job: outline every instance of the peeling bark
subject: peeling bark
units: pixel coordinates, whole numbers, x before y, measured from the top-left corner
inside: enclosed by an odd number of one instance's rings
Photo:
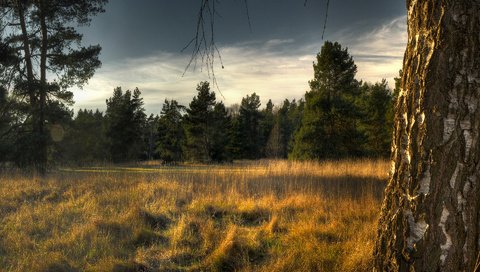
[[[480,106],[480,0],[425,0],[421,1],[407,0],[408,16],[408,44],[404,59],[402,87],[396,108],[395,125],[392,147],[392,172],[385,194],[375,248],[375,270],[380,271],[473,271],[480,248],[480,140]]]

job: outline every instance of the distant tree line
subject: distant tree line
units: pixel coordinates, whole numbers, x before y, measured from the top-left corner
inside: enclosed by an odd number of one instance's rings
[[[50,164],[65,163],[88,164],[102,162],[125,162],[156,159],[168,163],[188,161],[205,163],[224,162],[241,159],[284,158],[304,160],[370,156],[374,157],[389,156],[393,119],[393,107],[398,89],[391,91],[385,80],[374,84],[361,83],[355,79],[357,68],[347,50],[337,43],[325,42],[314,64],[314,78],[309,82],[310,89],[301,100],[285,100],[279,105],[274,105],[270,99],[262,109],[259,95],[255,93],[245,96],[240,103],[227,106],[217,99],[208,82],[199,82],[196,95],[186,107],[173,100],[165,100],[159,115],[146,116],[140,89],[123,91],[120,87],[115,89],[112,96],[106,101],[107,111],[79,110],[76,115],[64,105],[53,100],[48,102],[46,124],[50,135],[48,145],[48,160]],[[18,103],[13,94],[9,94],[6,88],[0,88],[0,162],[10,162],[20,166],[28,165],[29,148],[34,148],[23,138],[22,123],[26,119],[22,103]]]

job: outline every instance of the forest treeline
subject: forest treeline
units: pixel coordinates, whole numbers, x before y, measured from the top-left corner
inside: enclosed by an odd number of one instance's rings
[[[173,99],[166,99],[159,114],[146,116],[140,89],[123,91],[119,86],[106,102],[106,112],[80,109],[76,114],[68,108],[71,104],[52,100],[47,103],[45,113],[46,125],[49,132],[48,147],[48,160],[50,165],[71,163],[76,164],[89,164],[101,162],[125,162],[156,159],[169,163],[187,161],[208,163],[213,162],[226,162],[238,159],[285,158],[304,160],[315,159],[333,159],[368,156],[373,157],[389,156],[393,122],[393,107],[398,89],[398,78],[395,90],[390,90],[385,80],[372,84],[362,82],[355,79],[357,68],[352,57],[339,43],[325,42],[313,65],[314,77],[309,83],[310,89],[302,99],[285,100],[277,106],[270,100],[262,107],[259,96],[255,92],[242,98],[240,103],[227,106],[217,99],[208,82],[200,82],[196,88],[196,95],[188,105],[182,105]],[[26,167],[31,164],[31,155],[35,148],[35,137],[26,125],[29,121],[27,106],[17,99],[4,88],[0,88],[0,162],[7,162]]]

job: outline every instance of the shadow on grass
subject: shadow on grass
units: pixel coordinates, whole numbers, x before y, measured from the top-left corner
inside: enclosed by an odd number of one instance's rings
[[[191,172],[187,171],[169,172],[164,173],[160,172],[130,172],[114,173],[107,172],[103,174],[108,175],[113,175],[121,177],[129,177],[142,178],[147,181],[161,179],[170,180],[189,187],[195,192],[207,194],[214,194],[218,193],[222,194],[234,191],[246,196],[253,197],[268,194],[273,194],[279,197],[287,196],[293,193],[317,193],[322,196],[335,199],[346,198],[359,199],[365,197],[372,197],[378,200],[383,200],[383,192],[387,184],[387,180],[376,177],[369,177],[349,175],[341,176],[315,176],[307,174],[303,175],[288,174],[266,176],[246,175],[242,176],[236,172],[222,173],[220,176],[214,169],[210,172]],[[72,174],[79,180],[88,180],[88,177],[98,177],[98,172],[59,172],[59,176],[72,178]],[[178,203],[182,206],[186,203]]]

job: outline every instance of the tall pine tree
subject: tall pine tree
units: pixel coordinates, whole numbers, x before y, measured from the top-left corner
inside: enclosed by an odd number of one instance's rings
[[[358,83],[355,77],[357,68],[347,50],[342,48],[340,44],[326,41],[317,57],[317,63],[314,63],[314,79],[309,82],[311,90],[305,94],[306,103],[300,130],[296,133],[294,148],[292,154],[293,159],[313,159],[336,158],[350,156],[356,156],[360,154],[359,141],[359,134],[357,130],[356,118],[358,110],[354,102],[359,93]]]
[[[101,64],[98,58],[100,51],[100,46],[81,47],[82,35],[75,30],[75,26],[83,26],[88,25],[94,15],[102,12],[107,0],[83,0],[71,1],[57,0],[15,1],[0,1],[0,24],[2,28],[0,40],[0,55],[9,57],[7,63],[2,58],[2,65],[7,65],[0,69],[0,85],[11,86],[12,92],[18,100],[25,101],[28,105],[28,110],[23,125],[24,126],[21,144],[22,154],[26,153],[27,163],[36,166],[40,173],[45,173],[48,159],[48,147],[51,143],[47,125],[48,109],[59,104],[50,104],[54,100],[65,102],[67,106],[72,101],[73,95],[68,89],[73,86],[82,86],[93,76],[94,72]]]

